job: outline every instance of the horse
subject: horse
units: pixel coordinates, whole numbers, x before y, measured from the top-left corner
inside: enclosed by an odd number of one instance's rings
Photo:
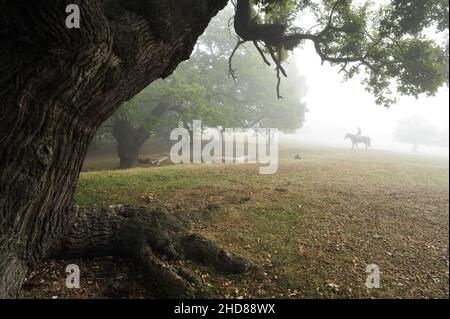
[[[352,148],[353,150],[355,146],[358,147],[358,144],[362,143],[365,144],[365,148],[368,149],[370,146],[371,148],[371,138],[367,136],[356,135],[348,133],[345,135],[345,139],[350,139],[352,142]]]

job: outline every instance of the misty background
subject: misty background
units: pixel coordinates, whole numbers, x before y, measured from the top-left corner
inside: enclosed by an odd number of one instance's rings
[[[304,125],[294,134],[283,135],[283,139],[289,141],[301,141],[341,147],[350,147],[351,143],[343,138],[346,133],[356,134],[357,128],[361,127],[363,135],[371,136],[373,149],[406,152],[412,152],[411,144],[398,142],[394,137],[394,133],[400,121],[413,117],[417,117],[441,132],[449,131],[449,91],[447,87],[441,88],[438,94],[434,97],[420,96],[417,100],[413,97],[399,97],[399,102],[388,109],[374,103],[374,98],[366,91],[357,78],[344,82],[342,74],[338,74],[337,70],[326,63],[322,65],[319,57],[315,52],[312,44],[306,43],[303,48],[295,50],[290,63],[295,63],[300,73],[306,77],[307,89],[305,99],[308,110]],[[429,145],[420,145],[417,153],[444,156],[448,157],[449,153],[448,147]]]

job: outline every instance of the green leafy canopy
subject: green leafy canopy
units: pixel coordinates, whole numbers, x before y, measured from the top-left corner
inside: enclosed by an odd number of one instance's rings
[[[374,95],[378,104],[388,106],[395,102],[398,95],[409,95],[417,97],[421,94],[434,95],[443,84],[448,83],[448,48],[449,2],[444,0],[395,0],[389,1],[313,0],[237,0],[234,3],[236,9],[235,28],[240,38],[239,43],[251,42],[260,47],[263,54],[267,54],[277,66],[277,70],[284,74],[281,63],[286,56],[285,51],[293,49],[306,41],[311,41],[322,61],[338,67],[346,80],[358,75],[368,91]],[[309,21],[304,25],[303,20]]]

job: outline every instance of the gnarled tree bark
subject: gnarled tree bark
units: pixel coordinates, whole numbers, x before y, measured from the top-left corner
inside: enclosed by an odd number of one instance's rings
[[[243,273],[256,268],[255,265],[226,252],[211,241],[194,234],[189,234],[189,228],[186,222],[177,218],[164,209],[150,209],[143,207],[132,207],[120,205],[97,209],[75,209],[72,225],[64,234],[63,239],[52,250],[51,258],[115,256],[125,257],[140,266],[147,275],[148,281],[152,286],[157,286],[161,296],[172,297],[194,297],[196,291],[201,287],[201,279],[179,262],[185,259],[215,267],[219,271],[225,273]]]
[[[49,254],[51,249],[74,220],[73,195],[87,148],[97,128],[123,103],[156,79],[168,76],[182,60],[188,59],[197,39],[203,32],[211,18],[226,5],[227,0],[167,0],[163,1],[123,0],[34,0],[3,0],[0,5],[0,268],[0,298],[15,297],[19,291],[27,269]],[[81,12],[81,29],[66,29],[66,7],[70,2],[79,5]],[[141,256],[148,256],[148,249],[143,249]]]

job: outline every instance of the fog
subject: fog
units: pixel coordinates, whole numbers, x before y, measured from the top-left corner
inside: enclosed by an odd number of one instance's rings
[[[311,44],[307,44],[302,48],[296,50],[290,63],[295,63],[301,73],[305,76],[308,87],[305,99],[309,111],[306,115],[306,121],[303,127],[295,134],[288,137],[304,141],[337,146],[350,147],[350,142],[344,139],[345,133],[356,133],[358,127],[362,128],[362,134],[372,137],[372,145],[374,149],[407,152],[411,152],[411,145],[395,141],[392,136],[399,121],[412,116],[417,116],[440,130],[448,129],[449,125],[449,91],[447,87],[441,88],[438,94],[433,97],[421,96],[417,99],[410,97],[400,97],[398,103],[388,109],[382,106],[375,104],[373,96],[366,92],[363,85],[356,78],[346,82],[342,82],[342,74],[338,74],[337,69],[326,64],[322,65],[320,59]],[[420,146],[419,153],[448,156],[448,148],[433,146]]]

